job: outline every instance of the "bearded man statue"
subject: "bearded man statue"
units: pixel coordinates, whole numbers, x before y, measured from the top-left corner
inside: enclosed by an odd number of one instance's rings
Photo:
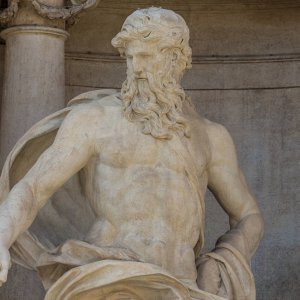
[[[46,290],[46,300],[91,299],[153,299],[255,300],[255,288],[250,262],[262,236],[263,223],[260,211],[239,167],[232,138],[224,127],[198,116],[180,84],[183,75],[191,66],[191,49],[189,45],[189,30],[183,18],[170,10],[153,7],[136,11],[127,18],[121,30],[111,42],[127,60],[127,76],[120,93],[112,90],[98,90],[79,95],[70,102],[68,107],[42,120],[28,131],[15,146],[5,163],[0,182],[1,205],[0,210],[0,282],[5,283],[11,259],[26,267],[38,271]],[[230,230],[218,239],[215,249],[208,253],[201,253],[204,241],[204,196],[208,187],[229,217]],[[53,194],[76,182],[80,189],[72,187],[62,199]],[[89,203],[89,208],[85,209],[83,203]],[[63,222],[58,219],[67,214]],[[60,240],[54,237],[60,234]]]
[[[167,13],[162,14],[163,10],[153,8],[147,11],[151,13],[151,17],[144,14],[142,10],[135,13],[128,17],[123,26],[121,31],[112,41],[112,45],[118,49],[121,55],[127,59],[127,78],[122,87],[121,94],[124,105],[124,115],[128,120],[142,123],[142,132],[146,134],[151,134],[154,138],[168,139],[172,136],[172,132],[182,132],[187,136],[188,128],[187,122],[182,115],[182,106],[186,97],[185,93],[180,84],[180,81],[187,69],[191,68],[191,49],[189,45],[189,30],[184,21],[179,15],[173,14],[166,17]],[[134,51],[140,51],[139,56],[133,55]],[[129,49],[127,44],[131,44]],[[154,56],[157,51],[158,55]]]

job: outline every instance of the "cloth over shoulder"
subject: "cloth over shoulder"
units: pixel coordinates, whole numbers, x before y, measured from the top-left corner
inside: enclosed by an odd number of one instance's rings
[[[13,261],[27,268],[36,270],[37,261],[43,252],[52,250],[62,242],[69,238],[79,238],[83,237],[90,224],[84,223],[80,223],[84,214],[88,217],[84,220],[92,221],[94,217],[93,213],[83,195],[80,186],[80,174],[77,174],[67,182],[63,188],[58,191],[39,213],[35,221],[29,230],[20,235],[10,249]],[[102,89],[84,93],[72,99],[69,103],[67,107],[48,116],[37,123],[26,132],[19,140],[9,154],[5,162],[0,179],[0,203],[5,200],[9,192],[13,187],[28,171],[32,167],[39,157],[46,149],[50,147],[54,140],[57,132],[65,118],[73,108],[83,104],[105,100],[105,98],[111,98],[110,101],[116,101],[112,95],[116,95],[118,91],[111,89]],[[67,207],[72,208],[72,214],[66,214]],[[74,221],[74,216],[76,216],[76,211],[81,217]],[[60,201],[62,197],[64,201]]]

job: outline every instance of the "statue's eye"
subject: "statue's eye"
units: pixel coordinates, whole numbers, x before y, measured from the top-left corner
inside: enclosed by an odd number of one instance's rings
[[[151,54],[145,53],[141,55],[144,59],[147,59],[153,57],[153,55]]]

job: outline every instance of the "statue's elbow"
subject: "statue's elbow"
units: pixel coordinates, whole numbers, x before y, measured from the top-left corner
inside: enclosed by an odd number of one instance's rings
[[[244,218],[242,222],[243,226],[246,230],[247,234],[250,238],[257,245],[262,238],[264,234],[264,220],[262,215],[260,211],[256,209],[256,211],[251,213]]]
[[[262,214],[258,206],[256,204],[255,206],[248,210],[247,216],[243,219],[246,220],[248,230],[252,231],[252,235],[255,240],[260,241],[262,238],[264,234],[264,219]]]
[[[251,216],[251,227],[255,229],[254,231],[255,233],[254,235],[258,238],[256,238],[258,241],[261,240],[264,234],[264,220],[262,215],[260,211],[258,212],[249,216]]]
[[[264,234],[264,230],[265,224],[264,226],[264,221],[263,217],[261,213],[260,214],[259,212],[258,217],[257,225],[260,237],[261,240]]]

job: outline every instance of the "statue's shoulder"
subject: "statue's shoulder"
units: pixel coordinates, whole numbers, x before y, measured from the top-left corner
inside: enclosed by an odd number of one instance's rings
[[[88,124],[93,118],[97,119],[101,119],[102,123],[110,118],[115,115],[120,119],[120,117],[122,110],[122,102],[120,98],[120,94],[115,90],[101,89],[103,90],[96,90],[84,93],[77,96],[68,102],[68,107],[69,111],[67,119],[72,121],[76,123],[80,122],[82,128],[86,120]]]
[[[227,158],[235,155],[235,148],[233,140],[229,132],[224,125],[204,119],[205,125],[205,129],[208,139],[211,152],[214,153],[213,157],[218,157],[218,158],[222,157],[227,156]]]
[[[120,93],[117,92],[117,90],[111,89],[101,89],[99,90],[95,90],[87,92],[86,92],[75,97],[69,101],[68,106],[71,107],[95,106],[110,107],[120,107],[122,106],[122,102],[120,97]]]
[[[230,135],[228,131],[225,126],[219,123],[215,122],[212,121],[205,118],[203,118],[202,121],[205,128],[205,130],[210,140],[211,139],[222,139],[230,137]]]
[[[92,132],[92,128],[101,126],[103,128],[111,127],[112,119],[116,125],[122,118],[122,102],[119,93],[115,90],[96,90],[90,92],[84,93],[77,96],[70,101],[69,101],[67,109],[68,111],[66,116],[64,116],[63,121],[60,126],[66,130],[66,128],[70,128],[71,131],[75,126],[78,130]]]
[[[197,112],[193,104],[186,104],[184,107],[184,111],[185,115],[198,134],[201,134],[207,137],[209,143],[215,143],[215,141],[228,141],[232,138],[231,137],[228,131],[223,125],[216,122],[214,122],[206,118]]]

